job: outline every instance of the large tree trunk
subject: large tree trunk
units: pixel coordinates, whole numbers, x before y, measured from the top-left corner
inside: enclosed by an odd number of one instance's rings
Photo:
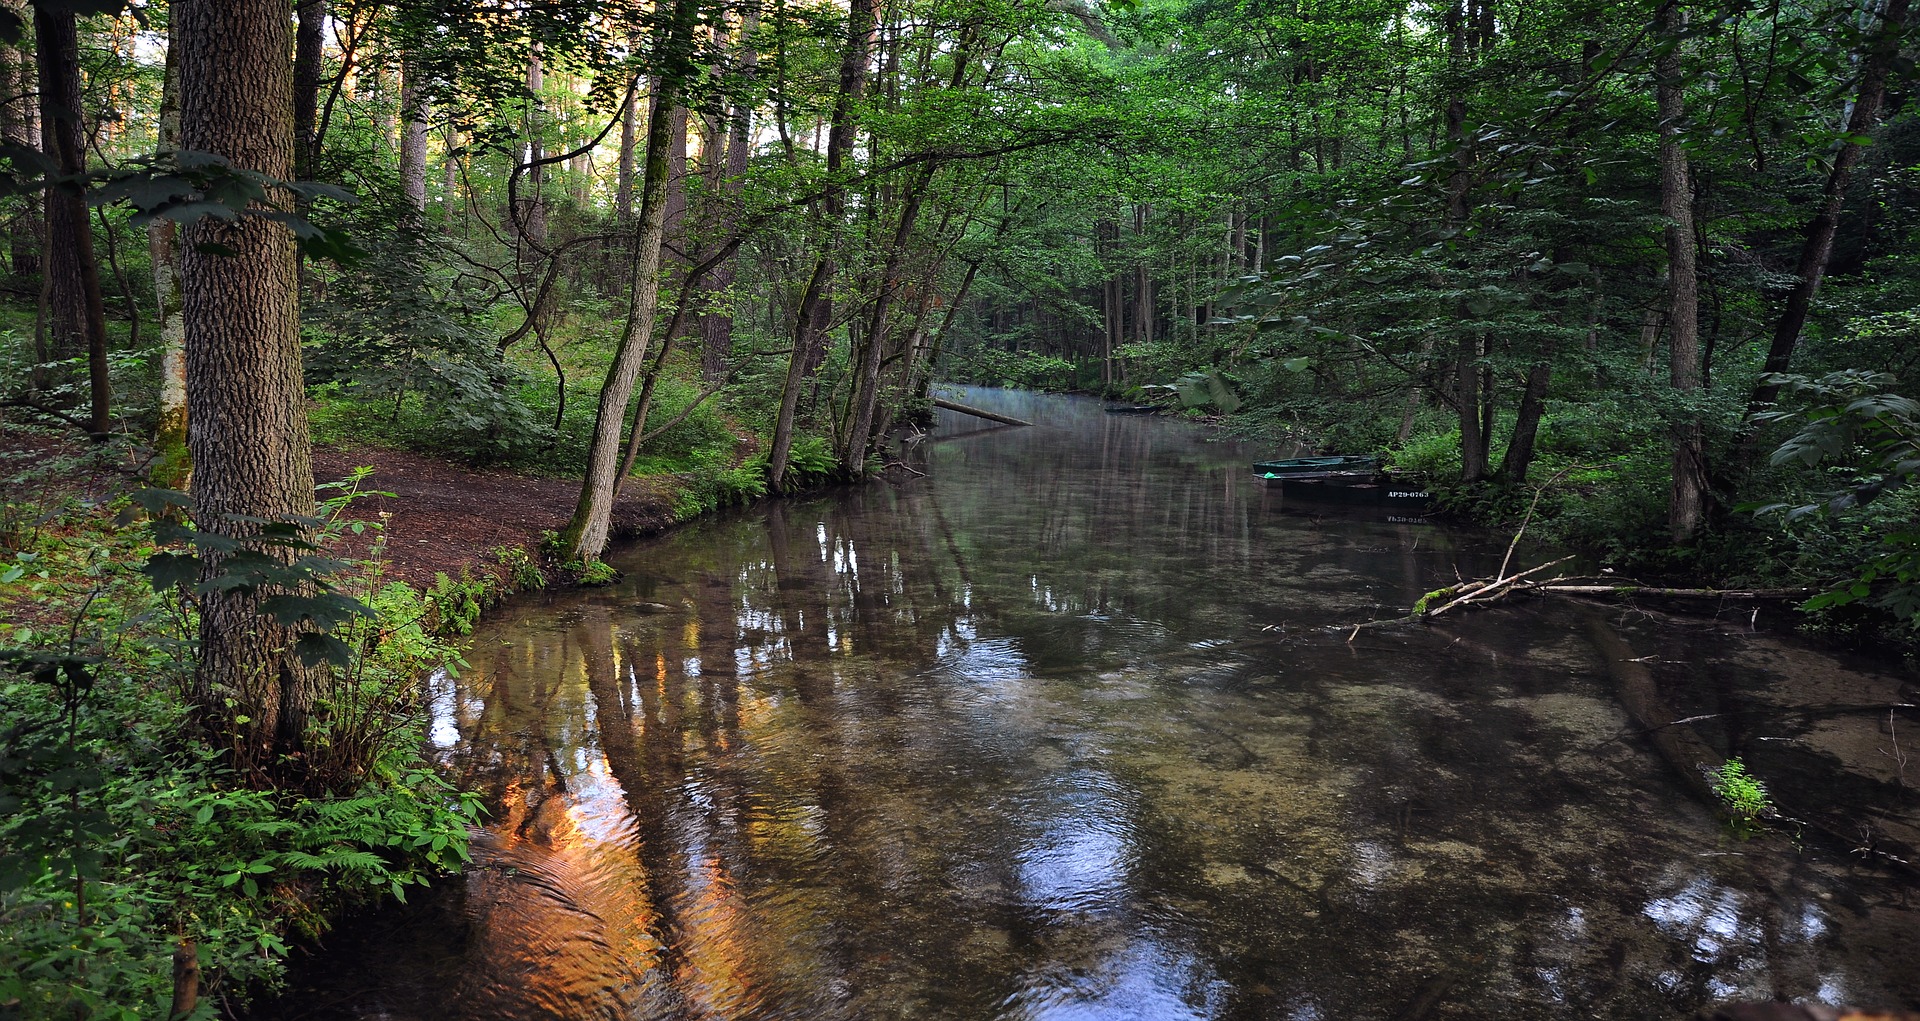
[[[1657,38],[1669,44],[1655,62],[1656,96],[1659,121],[1658,163],[1662,213],[1667,222],[1665,237],[1669,263],[1670,382],[1681,406],[1672,425],[1672,478],[1669,503],[1669,532],[1676,543],[1694,536],[1705,516],[1707,498],[1703,429],[1698,412],[1690,407],[1702,386],[1699,355],[1696,245],[1689,166],[1680,131],[1686,112],[1678,33],[1685,21],[1668,5],[1661,8],[1656,23]]]
[[[0,142],[23,149],[37,150],[41,143],[35,77],[30,57],[23,46],[0,44]],[[41,250],[44,244],[44,226],[39,195],[26,194],[19,197],[21,208],[15,215],[8,229],[11,271],[15,277],[29,277],[40,272]],[[0,6],[24,21],[29,16],[22,0],[5,0]]]
[[[821,203],[824,223],[823,250],[798,310],[795,341],[769,455],[767,484],[775,491],[781,486],[791,449],[794,420],[803,379],[824,355],[827,330],[831,321],[831,289],[839,268],[835,251],[844,222],[845,200],[841,178],[857,134],[856,110],[864,94],[877,13],[877,0],[852,0],[826,154],[828,181]]]
[[[189,339],[186,363],[196,524],[201,530],[244,540],[259,533],[257,523],[312,515],[314,488],[298,339],[297,267],[294,239],[288,228],[262,216],[225,221],[205,218],[185,228],[180,254],[184,313]],[[237,167],[284,179],[291,171],[293,144],[290,18],[284,0],[179,0],[171,10],[180,54],[181,147],[225,156]],[[319,675],[296,656],[293,631],[258,612],[263,594],[214,587],[202,599],[194,703],[201,725],[230,748],[229,763],[244,775],[287,783],[301,780],[305,733]],[[204,548],[207,578],[221,575],[224,556]]]
[[[1815,216],[1807,225],[1797,269],[1797,280],[1778,321],[1763,370],[1767,373],[1786,373],[1829,262],[1852,174],[1875,127],[1884,100],[1889,73],[1900,51],[1899,38],[1910,5],[1909,0],[1885,0],[1878,31],[1869,35],[1863,45],[1862,73],[1858,94],[1847,119],[1846,135],[1834,157]],[[1776,399],[1780,385],[1761,379],[1750,399],[1749,412],[1761,410]]]
[[[324,34],[329,11],[327,0],[298,0],[295,6],[298,23],[295,40],[293,78],[294,176],[299,180],[312,180],[317,176],[318,140],[318,98],[323,70]]]
[[[608,541],[627,406],[646,355],[658,308],[673,114],[678,111],[689,60],[696,0],[675,0],[670,21],[662,27],[655,49],[655,66],[662,69],[648,122],[642,193],[625,326],[601,394],[581,494],[562,540],[570,558],[584,563],[598,560]]]
[[[89,364],[90,400],[89,430],[97,437],[104,437],[110,429],[105,315],[93,243],[92,227],[82,187],[76,182],[50,188],[45,192],[46,226],[43,293],[47,309],[43,361],[86,355]],[[36,6],[34,16],[38,55],[42,148],[62,178],[76,178],[86,171],[76,14]]]
[[[182,313],[177,223],[159,217],[148,224],[148,238],[162,355],[158,404],[154,434],[155,461],[149,478],[158,487],[184,490],[189,484],[192,463],[188,451],[188,418],[185,353],[185,326]],[[179,47],[170,43],[167,51],[156,142],[162,152],[178,149],[180,128],[179,95]]]
[[[425,98],[416,81],[417,70],[410,63],[403,65],[400,95],[400,133],[399,158],[403,197],[415,226],[423,219],[426,207],[426,166],[428,125],[425,118]]]

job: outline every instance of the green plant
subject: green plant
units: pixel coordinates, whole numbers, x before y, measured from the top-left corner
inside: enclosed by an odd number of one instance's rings
[[[1736,757],[1726,760],[1709,778],[1713,791],[1736,824],[1751,824],[1761,819],[1774,817],[1777,813],[1771,802],[1765,785],[1749,773],[1740,759]]]
[[[583,564],[577,561],[570,563],[568,568],[577,572],[580,585],[597,586],[610,584],[618,580],[620,576],[619,572],[603,561],[596,559]]]
[[[495,561],[506,571],[506,580],[513,590],[537,590],[545,587],[547,580],[534,557],[521,546],[499,546],[492,550]]]
[[[417,694],[420,670],[460,667],[457,652],[426,629],[439,611],[430,598],[397,583],[379,584],[379,558],[344,566],[333,593],[362,601],[367,610],[331,629],[348,656],[318,693],[308,745],[317,765],[306,792],[252,790],[198,731],[186,695],[193,627],[192,593],[155,589],[130,566],[158,555],[156,533],[191,528],[182,506],[158,502],[177,518],[139,518],[76,502],[0,575],[0,594],[10,607],[29,601],[37,615],[0,626],[0,751],[0,1015],[27,1019],[148,1017],[172,992],[174,954],[186,952],[199,961],[204,1009],[193,1017],[211,1017],[215,1005],[278,980],[291,933],[315,933],[343,905],[405,891],[465,862],[468,830],[479,815],[477,796],[456,792],[420,756],[425,724]],[[349,522],[342,514],[362,474],[326,502],[322,536],[375,530],[377,551],[379,522]],[[463,584],[439,585],[444,601],[458,602]]]

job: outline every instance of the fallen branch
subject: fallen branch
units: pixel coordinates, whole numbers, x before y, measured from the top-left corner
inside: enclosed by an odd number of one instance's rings
[[[987,420],[1015,426],[1032,426],[1031,422],[1005,415],[957,403],[934,396],[931,401],[936,407]]]
[[[1569,555],[1512,575],[1465,582],[1427,594],[1406,616],[1352,625],[1353,631],[1348,640],[1356,637],[1360,628],[1386,626],[1428,620],[1463,606],[1476,605],[1497,601],[1516,591],[1530,591],[1538,586],[1520,584],[1528,577],[1573,559]],[[1426,607],[1435,600],[1451,597],[1448,602],[1430,609]]]

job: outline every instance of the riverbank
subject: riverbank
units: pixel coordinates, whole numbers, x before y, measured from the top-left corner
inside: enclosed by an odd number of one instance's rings
[[[0,556],[0,747],[0,991],[0,1016],[102,1016],[186,992],[238,1003],[252,987],[271,988],[290,947],[329,928],[345,907],[392,895],[458,868],[480,802],[457,790],[420,756],[426,738],[417,706],[419,677],[463,666],[458,641],[487,607],[518,591],[578,580],[578,570],[543,555],[543,538],[566,524],[578,492],[577,480],[461,466],[412,451],[333,445],[314,449],[314,467],[331,519],[319,540],[323,554],[350,565],[329,580],[376,615],[332,626],[349,659],[319,686],[313,762],[353,755],[350,783],[317,780],[300,790],[256,791],[225,767],[223,757],[191,735],[192,599],[174,591],[154,592],[142,568],[167,546],[162,531],[132,511],[130,495],[146,487],[140,447],[28,429],[0,429]],[[745,474],[757,444],[745,435],[721,467],[633,478],[614,511],[614,537],[641,538],[756,493],[729,488],[729,478]]]
[[[579,493],[578,480],[505,471],[477,469],[414,452],[364,447],[316,447],[313,454],[316,480],[346,479],[361,467],[372,468],[359,487],[369,494],[354,501],[353,517],[384,521],[382,555],[389,576],[420,588],[434,584],[437,574],[491,579],[503,585],[512,581],[499,551],[518,549],[537,557],[543,535],[565,527]],[[678,475],[635,478],[625,486],[613,512],[612,533],[617,540],[653,535],[685,520],[678,508],[686,487]],[[371,553],[372,534],[352,537],[343,552],[356,557]]]

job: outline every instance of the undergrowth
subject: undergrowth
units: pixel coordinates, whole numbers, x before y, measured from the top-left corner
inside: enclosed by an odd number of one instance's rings
[[[290,939],[318,934],[332,915],[350,903],[405,893],[466,861],[468,828],[479,817],[478,797],[454,790],[422,757],[425,712],[416,697],[420,672],[461,668],[458,651],[439,635],[468,628],[479,611],[480,591],[467,580],[442,577],[426,593],[383,579],[377,553],[334,582],[374,612],[335,631],[349,653],[323,691],[308,740],[316,755],[357,764],[318,793],[253,790],[196,731],[187,699],[195,621],[191,601],[153,588],[138,566],[159,551],[151,522],[120,523],[123,498],[105,504],[69,499],[31,528],[9,532],[0,579],[0,859],[0,1015],[30,1019],[168,1017],[177,951],[197,962],[202,979],[198,1017],[209,1017],[279,980]],[[347,517],[357,479],[327,504],[331,534],[380,527]]]

